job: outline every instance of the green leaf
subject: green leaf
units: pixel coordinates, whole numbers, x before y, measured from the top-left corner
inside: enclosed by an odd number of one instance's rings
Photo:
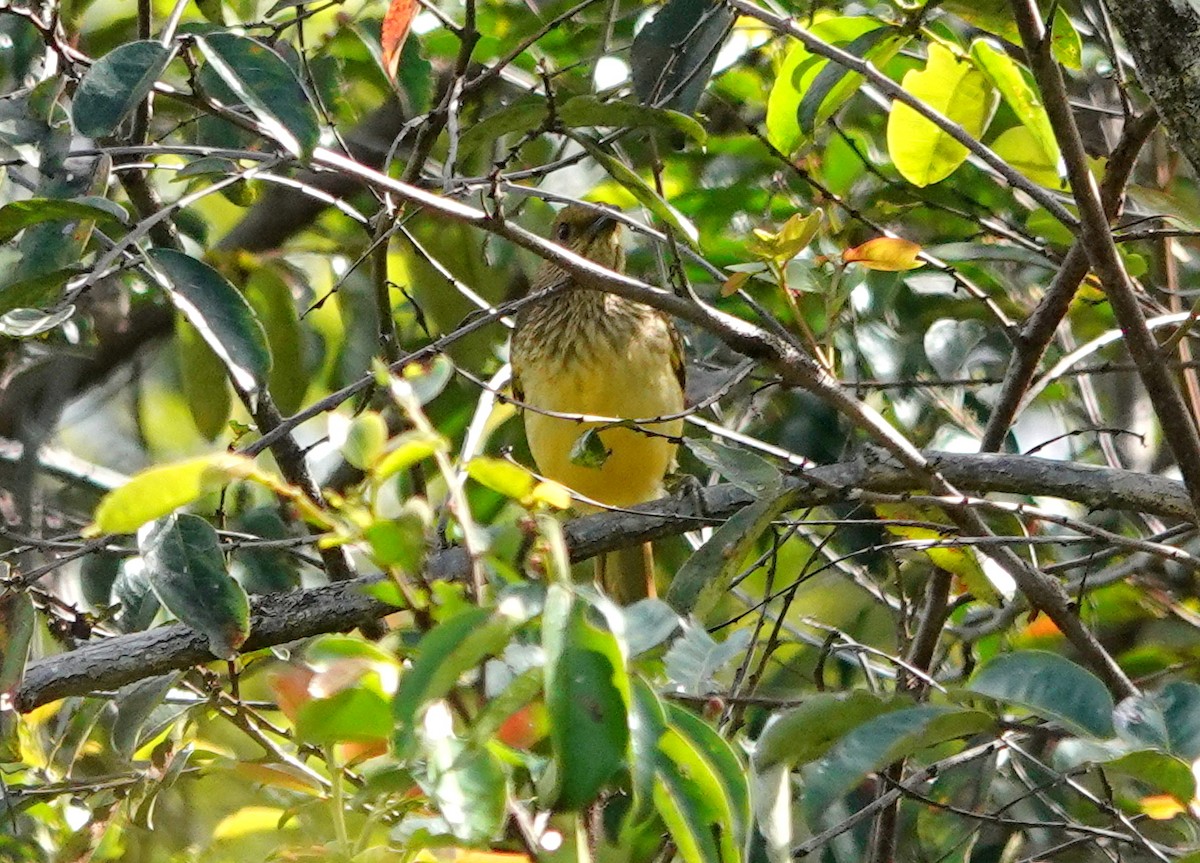
[[[156,617],[160,608],[160,604],[151,587],[145,566],[140,558],[127,560],[121,568],[112,586],[112,600],[121,606],[116,622],[122,632],[136,632],[146,630]]]
[[[569,461],[573,464],[586,468],[599,469],[606,463],[613,451],[604,444],[597,427],[592,427],[584,430],[575,440],[569,452]]]
[[[526,670],[512,679],[499,694],[488,698],[482,710],[476,717],[470,731],[469,742],[477,746],[483,746],[494,736],[508,718],[531,703],[542,693],[544,673],[541,668],[535,667]]]
[[[374,479],[379,482],[407,469],[439,452],[447,452],[450,448],[449,442],[445,437],[434,432],[415,429],[400,434],[392,440],[390,447],[375,466],[372,472]]]
[[[89,68],[75,93],[72,108],[72,116],[75,128],[80,134],[90,137],[102,137],[112,135],[121,123],[147,95],[174,55],[174,50],[156,41],[146,40],[124,44],[104,55]]]
[[[502,459],[485,456],[478,456],[467,463],[466,470],[468,476],[486,487],[515,500],[521,500],[528,496],[533,489],[536,480],[526,469]]]
[[[300,575],[296,557],[284,548],[263,548],[250,545],[235,549],[234,558],[245,567],[241,582],[249,594],[266,594],[290,590],[300,586]],[[246,510],[232,524],[233,529],[266,540],[284,540],[290,536],[289,529],[281,517],[277,506],[260,506]]]
[[[438,737],[428,744],[427,780],[429,797],[456,837],[464,842],[481,843],[495,838],[505,822],[507,793],[505,772],[498,759],[488,749],[468,745],[450,735]]]
[[[1128,753],[1116,759],[1100,763],[1105,771],[1127,776],[1154,789],[1171,795],[1181,802],[1191,801],[1196,795],[1196,779],[1188,762],[1174,756],[1155,751],[1142,750]]]
[[[808,138],[824,125],[848,99],[858,91],[864,80],[862,75],[852,72],[837,62],[826,61],[806,89],[797,110],[797,122],[802,135]],[[863,33],[843,47],[846,52],[880,66],[891,60],[910,39],[893,27],[883,27]]]
[[[245,297],[265,331],[272,360],[268,386],[276,405],[282,414],[289,415],[297,411],[302,405],[310,380],[304,355],[304,337],[291,287],[275,270],[269,267],[259,267],[252,272],[245,282]]]
[[[36,613],[30,595],[24,590],[6,588],[0,595],[0,693],[9,694],[13,692],[22,679],[32,637],[37,625]],[[9,569],[7,564],[0,564],[0,576],[8,577]]]
[[[656,598],[643,598],[632,605],[620,609],[625,617],[624,631],[628,652],[631,657],[636,657],[662,643],[682,625],[682,620],[668,604]]]
[[[181,392],[197,429],[206,440],[212,441],[225,430],[232,411],[232,401],[225,364],[207,344],[197,329],[181,314],[176,314],[175,331]]]
[[[271,356],[265,333],[250,306],[240,292],[212,267],[181,252],[164,248],[157,248],[147,252],[147,258],[159,279],[169,293],[173,303],[199,332],[205,342],[222,360],[237,385],[245,391],[257,393],[266,385],[271,367]]]
[[[546,654],[545,687],[555,771],[553,797],[556,808],[579,809],[592,803],[606,783],[624,762],[629,741],[630,686],[617,638],[597,621],[589,620],[589,607],[566,587],[555,583],[549,587],[543,621],[543,646]]]
[[[0,316],[0,333],[14,338],[26,338],[42,334],[54,329],[72,317],[76,310],[74,304],[69,304],[54,312],[45,312],[39,309],[13,309]]]
[[[289,65],[268,46],[254,39],[227,33],[215,33],[198,39],[196,43],[208,63],[237,97],[250,109],[272,137],[287,151],[299,158],[307,158],[318,144],[320,132],[318,118],[305,90]]]
[[[808,763],[824,755],[837,741],[854,728],[880,715],[903,706],[904,702],[887,702],[864,690],[854,690],[844,693],[822,692],[807,696],[800,706],[778,715],[768,724],[759,738],[755,751],[755,764],[757,769],[764,770],[781,763],[791,766]]]
[[[1116,731],[1121,738],[1137,746],[1151,746],[1189,761],[1200,759],[1200,685],[1176,680],[1157,692],[1126,698],[1117,707],[1113,715]]]
[[[355,684],[342,689],[328,697],[308,700],[300,708],[295,719],[295,734],[302,740],[323,745],[340,742],[360,742],[367,743],[389,739],[393,730],[390,698],[379,688],[377,675],[365,674]]]
[[[629,820],[635,822],[644,820],[652,809],[655,779],[659,757],[658,746],[667,728],[667,719],[665,707],[652,688],[639,675],[631,678],[630,766],[633,805]]]
[[[437,626],[421,639],[411,666],[402,676],[393,703],[394,733],[395,746],[401,757],[408,757],[416,743],[415,726],[430,703],[446,696],[456,685],[463,674],[476,667],[485,659],[501,652],[520,621],[498,612],[494,613],[482,608],[469,608]]]
[[[688,115],[694,113],[714,67],[718,52],[734,20],[733,10],[716,0],[669,0],[636,35],[630,53],[634,92],[644,105],[673,109]]]
[[[1063,65],[1074,70],[1081,70],[1083,66],[1082,59],[1082,46],[1081,39],[1068,14],[1062,6],[1055,4],[1054,9],[1054,18],[1051,28],[1051,48],[1056,59]]]
[[[688,863],[739,863],[741,846],[738,827],[739,815],[734,812],[734,803],[707,751],[679,727],[677,711],[668,709],[670,725],[659,740],[654,799],[655,805],[677,847],[680,858]],[[704,736],[706,744],[714,739],[723,744],[719,737],[711,733]],[[695,725],[689,725],[687,731],[695,731]]]
[[[734,660],[744,657],[752,636],[751,630],[743,629],[733,630],[723,642],[718,642],[701,626],[689,625],[684,627],[683,636],[675,640],[664,658],[668,679],[679,691],[694,695],[706,695],[711,691],[715,674]]]
[[[982,136],[993,115],[998,99],[985,76],[968,63],[958,60],[950,50],[938,43],[930,43],[926,69],[909,71],[901,82],[904,90],[961,127],[976,139]],[[899,102],[893,102],[888,120],[887,131],[888,152],[901,175],[916,186],[923,187],[944,179],[967,159],[968,149],[909,106]]]
[[[703,463],[741,489],[752,495],[775,494],[782,484],[782,473],[769,461],[747,450],[728,446],[700,438],[687,438],[684,445]]]
[[[1043,651],[1020,651],[998,656],[982,667],[971,680],[966,689],[1000,701],[1017,704],[1030,710],[1034,715],[1057,720],[1073,731],[1096,738],[1110,738],[1115,733],[1112,718],[1114,707],[1111,696],[1100,679],[1080,666],[1057,654]]]
[[[85,196],[75,199],[33,198],[9,203],[0,208],[0,243],[7,242],[28,226],[49,221],[72,221],[85,219],[104,223],[109,226],[129,224],[128,213],[120,205],[99,196]]]
[[[779,69],[767,102],[766,129],[769,142],[787,156],[799,147],[804,140],[798,119],[798,111],[803,98],[815,79],[829,63],[826,59],[813,54],[801,43],[797,42],[789,50]],[[807,30],[814,36],[841,49],[862,35],[882,28],[878,20],[864,16],[829,18],[816,23]],[[836,109],[832,99],[825,98],[821,103],[831,109]]]
[[[589,127],[635,128],[653,128],[666,132],[683,134],[703,147],[707,139],[706,131],[694,118],[685,113],[661,108],[654,108],[619,100],[604,100],[595,96],[577,96],[568,100],[558,108],[558,118],[566,128]]]
[[[531,97],[519,100],[497,112],[489,115],[464,131],[459,140],[458,155],[460,159],[472,153],[482,146],[494,144],[502,136],[519,132],[528,133],[537,129],[548,117],[548,107],[544,98]]]
[[[986,40],[976,39],[970,47],[971,56],[978,68],[984,73],[1040,147],[1045,157],[1044,161],[1056,167],[1060,157],[1059,149],[1053,129],[1039,94],[1029,80],[1027,74],[1017,62]]]
[[[382,414],[375,411],[365,411],[350,421],[345,439],[340,448],[343,456],[350,464],[363,470],[369,469],[382,455],[388,439],[387,423]]]
[[[741,570],[745,559],[777,517],[789,507],[790,493],[767,493],[737,512],[722,524],[700,548],[696,550],[675,575],[664,599],[681,615],[691,614],[701,619],[727,592],[730,582]]]
[[[1052,159],[1046,154],[1034,132],[1025,126],[1016,126],[1005,131],[992,142],[991,149],[1008,164],[1039,185],[1052,189],[1061,190],[1067,185],[1058,172],[1058,159]]]
[[[142,730],[152,714],[181,676],[181,671],[142,680],[120,688],[113,700],[117,707],[117,713],[112,726],[111,743],[116,753],[127,760],[132,758],[139,745]]]
[[[86,529],[90,535],[105,533],[132,533],[149,521],[162,517],[212,491],[216,491],[235,479],[250,477],[256,472],[253,461],[242,456],[222,452],[148,469],[135,475],[124,485],[108,493],[98,505],[93,524]]]
[[[677,704],[667,704],[667,713],[671,728],[686,738],[708,763],[731,816],[731,822],[719,826],[722,831],[730,833],[738,849],[744,844],[751,821],[751,804],[749,787],[747,781],[747,768],[741,762],[732,746],[709,725],[696,716]]]
[[[807,777],[806,806],[824,809],[853,788],[866,776],[922,749],[948,740],[970,736],[994,727],[994,720],[985,713],[942,705],[925,704],[890,711],[863,722],[845,734],[813,768]]]
[[[213,654],[224,659],[232,659],[250,633],[249,604],[245,591],[227,573],[223,554],[215,529],[203,518],[188,514],[175,514],[159,520],[139,531],[138,543],[152,589],[163,605],[180,621],[204,635]]]
[[[677,236],[683,239],[694,249],[699,251],[697,229],[684,215],[664,200],[636,173],[617,158],[606,152],[587,136],[573,136],[615,181],[633,195],[635,199],[649,210],[660,220],[674,229]]]

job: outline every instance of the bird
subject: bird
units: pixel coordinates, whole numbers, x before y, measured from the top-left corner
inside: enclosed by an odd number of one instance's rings
[[[541,474],[569,488],[586,500],[576,504],[577,511],[590,512],[609,507],[627,507],[664,497],[664,477],[674,469],[676,450],[683,426],[685,371],[683,342],[671,319],[659,310],[621,296],[582,287],[568,272],[544,260],[531,283],[531,292],[562,287],[542,301],[523,306],[517,313],[510,351],[514,396],[521,405],[529,448]],[[625,273],[625,254],[621,242],[621,224],[611,215],[574,203],[561,210],[553,222],[550,238],[577,254],[618,273]],[[597,558],[596,579],[606,593],[623,606],[656,594],[652,544],[642,546],[614,551]],[[545,413],[594,415],[619,419],[670,418],[639,425],[644,431],[554,416]],[[606,458],[572,461],[572,452],[581,436],[595,429]]]

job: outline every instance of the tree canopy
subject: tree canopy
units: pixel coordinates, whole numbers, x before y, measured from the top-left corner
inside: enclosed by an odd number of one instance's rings
[[[1200,10],[1185,1],[951,0],[784,4],[768,0],[375,0],[17,0],[0,4],[0,834],[2,860],[673,861],[684,863],[1200,860],[1200,594],[1197,590],[1200,382],[1193,356],[1199,215],[1195,92]],[[536,473],[509,384],[507,334],[543,259],[568,270],[583,289],[616,293],[670,314],[687,342],[688,409],[671,496],[639,507],[579,515],[566,488]],[[568,253],[547,233],[558,208],[585,204],[627,226],[628,272],[613,272]],[[659,551],[660,596],[622,608],[591,583],[593,557],[650,540]],[[604,441],[579,418],[578,465],[603,464]]]

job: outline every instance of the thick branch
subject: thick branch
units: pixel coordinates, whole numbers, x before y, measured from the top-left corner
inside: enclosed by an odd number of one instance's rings
[[[1115,244],[1073,115],[1061,70],[1051,51],[1050,38],[1034,0],[1013,0],[1012,4],[1033,74],[1039,86],[1066,165],[1073,192],[1079,205],[1085,249],[1125,336],[1125,341],[1163,429],[1164,434],[1190,493],[1195,510],[1200,514],[1200,434],[1150,331]]]
[[[1194,5],[1176,0],[1106,0],[1105,4],[1113,21],[1134,58],[1138,76],[1157,108],[1175,143],[1196,171],[1200,174],[1200,15]]]
[[[1083,237],[1076,237],[1048,290],[1022,328],[1006,372],[1004,382],[987,424],[981,444],[982,451],[991,452],[1000,450],[1044,354],[1088,271],[1090,263]],[[1120,140],[1110,156],[1101,186],[1101,199],[1108,219],[1117,217],[1127,183],[1142,147],[1158,124],[1157,112],[1150,110],[1126,125]]]
[[[1191,516],[1189,497],[1180,483],[1149,475],[1029,457],[1001,455],[968,455],[928,452],[927,457],[950,482],[979,495],[991,492],[1061,497],[1097,509],[1123,509],[1174,518]],[[14,698],[18,710],[25,712],[57,698],[111,690],[143,678],[213,660],[203,637],[179,623],[144,632],[114,637],[63,654],[30,663]],[[243,649],[249,651],[353,627],[365,618],[381,616],[395,610],[361,591],[373,579],[362,579],[260,598],[254,600],[251,637]],[[662,500],[627,512],[602,513],[572,520],[564,527],[573,560],[584,560],[614,549],[685,532],[698,526],[690,498]],[[791,507],[799,509],[851,498],[860,490],[900,492],[922,488],[907,471],[892,463],[862,459],[817,468],[787,480],[793,487]],[[705,522],[719,521],[751,503],[752,495],[728,483],[703,490]],[[463,549],[454,548],[432,554],[426,566],[430,579],[460,579],[469,573],[469,561]]]

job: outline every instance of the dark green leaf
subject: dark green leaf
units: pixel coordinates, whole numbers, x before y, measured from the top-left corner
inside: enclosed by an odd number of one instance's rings
[[[142,730],[156,708],[160,706],[163,699],[182,674],[177,672],[142,680],[119,689],[114,700],[117,707],[111,738],[114,750],[123,758],[130,759],[139,746]]]
[[[120,124],[149,93],[175,52],[158,42],[147,40],[121,45],[95,62],[87,72],[75,93],[72,114],[75,127],[80,134],[92,137],[111,136]]]
[[[756,767],[761,770],[779,763],[791,765],[805,764],[822,756],[842,737],[857,726],[880,715],[903,706],[905,702],[886,702],[865,690],[853,690],[847,693],[822,692],[806,697],[800,706],[776,716],[759,737],[755,752]]]
[[[128,213],[119,205],[100,196],[86,196],[71,200],[44,198],[33,198],[9,203],[0,208],[0,243],[7,242],[28,226],[48,221],[72,221],[85,219],[102,222],[108,225],[122,225],[128,223]]]
[[[691,614],[702,619],[709,609],[725,595],[732,580],[741,570],[745,559],[774,520],[787,509],[791,494],[764,492],[762,496],[736,513],[720,526],[704,544],[684,563],[672,581],[664,599],[681,615]]]
[[[655,805],[677,847],[680,857],[687,863],[737,863],[740,859],[740,850],[735,830],[735,817],[728,797],[712,764],[693,740],[672,724],[659,740],[654,799]]]
[[[245,296],[265,331],[269,345],[272,363],[269,379],[269,389],[278,408],[285,415],[290,415],[301,407],[310,382],[310,377],[304,355],[304,337],[291,287],[279,273],[268,267],[259,267],[252,272],[245,283]]]
[[[841,737],[808,776],[806,804],[820,809],[831,804],[854,787],[867,775],[927,747],[952,739],[969,736],[993,727],[995,720],[982,712],[941,705],[924,704],[885,713],[858,725]]]
[[[782,481],[782,474],[775,466],[765,459],[744,449],[737,448],[698,438],[687,438],[684,445],[704,464],[743,490],[753,495],[773,495],[779,488]]]
[[[630,53],[634,91],[644,105],[669,108],[689,115],[694,113],[712,72],[718,52],[734,20],[734,13],[728,6],[715,0],[669,0],[637,34]]]
[[[1064,657],[1046,651],[1019,651],[1014,653],[998,656],[980,669],[968,684],[969,690],[1001,701],[1020,705],[1040,717],[1056,719],[1074,731],[1097,738],[1108,738],[1114,735],[1112,716],[1114,708],[1111,696],[1099,678]]]
[[[289,65],[268,46],[251,38],[224,33],[215,33],[198,39],[197,44],[209,64],[238,98],[250,109],[272,137],[292,155],[303,158],[309,156],[317,145],[320,131],[317,115],[302,85]]]
[[[597,469],[603,466],[611,454],[611,450],[604,443],[597,428],[593,427],[585,430],[577,437],[571,448],[569,455],[569,461],[573,464],[583,467]]]
[[[300,577],[297,561],[294,555],[281,548],[263,548],[250,545],[235,550],[234,557],[246,569],[241,582],[249,594],[265,594],[286,591],[300,586]],[[276,506],[261,506],[247,510],[236,519],[232,526],[236,530],[266,540],[282,540],[288,538],[290,534]]]
[[[838,63],[827,61],[804,92],[797,110],[797,122],[802,133],[810,138],[861,86],[863,77]],[[862,34],[843,47],[846,52],[881,66],[891,59],[909,39],[890,27],[882,27]]]
[[[702,126],[689,115],[670,110],[649,107],[619,100],[604,100],[594,96],[577,96],[568,100],[559,107],[557,116],[565,127],[655,128],[667,132],[682,133],[702,146],[706,141],[707,136]]]
[[[149,577],[141,559],[137,558],[125,561],[113,583],[112,592],[112,601],[121,605],[116,621],[121,631],[126,633],[144,631],[151,625],[159,610],[160,604],[151,587]]]
[[[1150,746],[1192,762],[1200,756],[1200,686],[1188,682],[1176,681],[1167,685],[1159,692],[1126,698],[1114,709],[1113,718],[1117,733],[1123,739],[1137,746]]]
[[[198,431],[207,441],[215,440],[226,428],[232,409],[232,401],[225,364],[206,342],[199,331],[181,314],[176,314],[175,338],[182,395]]]
[[[231,659],[250,633],[249,604],[245,591],[228,575],[216,532],[208,522],[193,514],[175,514],[154,522],[139,532],[139,547],[152,588],[164,606],[182,622],[206,636],[211,651],[218,657]]]
[[[24,590],[6,588],[0,595],[0,693],[10,694],[21,681],[27,659],[32,637],[36,627],[36,615],[30,595]],[[7,577],[9,567],[0,564],[0,575]]]
[[[641,821],[649,814],[653,805],[654,784],[659,759],[658,746],[667,728],[666,708],[651,687],[638,675],[631,678],[630,767],[632,781],[633,805],[630,815],[631,821]]]
[[[218,272],[208,265],[181,252],[158,247],[146,254],[176,306],[199,332],[208,346],[221,358],[237,385],[246,391],[257,392],[266,384],[271,367],[271,355],[264,330],[244,297]]]
[[[551,725],[551,738],[556,772],[554,798],[556,807],[577,810],[593,802],[603,787],[624,762],[629,741],[628,719],[630,687],[617,639],[608,631],[589,619],[588,606],[563,585],[550,586],[543,621],[543,644],[546,654],[546,696]]]

